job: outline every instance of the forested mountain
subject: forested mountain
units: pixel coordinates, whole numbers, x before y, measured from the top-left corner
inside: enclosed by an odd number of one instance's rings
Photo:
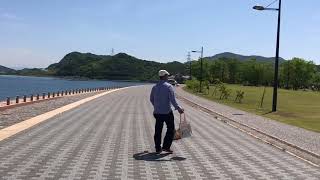
[[[154,80],[158,78],[157,75],[158,70],[162,69],[166,69],[172,74],[184,74],[185,69],[185,65],[179,62],[161,63],[139,59],[124,53],[120,53],[113,56],[98,55],[87,53],[72,52],[68,54],[58,63],[53,64],[48,67],[48,71],[57,76],[75,76],[92,78],[99,79],[122,80]]]
[[[16,72],[14,69],[8,68],[0,65],[0,74],[12,74]]]
[[[232,59],[236,59],[240,61],[247,61],[251,59],[255,59],[258,62],[274,62],[274,57],[266,57],[253,55],[251,56],[246,56],[229,52],[225,52],[223,53],[217,54],[213,56],[209,57],[206,57],[206,59],[211,60],[217,60],[223,58]],[[279,58],[280,62],[284,62],[286,60],[281,57]]]
[[[157,71],[161,69],[166,69],[172,74],[189,75],[190,66],[189,62],[184,64],[176,61],[167,63],[161,63],[153,61],[142,60],[124,53],[120,53],[113,56],[103,55],[97,55],[89,53],[72,52],[63,57],[61,61],[51,65],[45,69],[25,69],[17,71],[0,66],[0,74],[10,74],[38,76],[52,76],[99,79],[120,80],[152,81],[158,79]],[[203,79],[212,82],[218,79],[224,83],[251,85],[257,86],[262,85],[267,85],[271,86],[273,84],[274,64],[274,59],[258,56],[246,56],[230,53],[222,53],[208,58],[204,58],[203,67]],[[291,60],[286,61],[282,59],[279,70],[280,86],[283,87],[297,89],[309,87],[320,90],[320,66],[317,66],[314,62],[298,58],[294,58]],[[191,71],[194,78],[200,79],[200,71],[201,69],[199,61],[192,61],[192,66]]]

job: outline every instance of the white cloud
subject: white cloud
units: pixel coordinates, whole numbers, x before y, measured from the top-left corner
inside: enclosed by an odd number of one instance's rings
[[[0,15],[1,19],[8,20],[13,20],[16,21],[21,19],[17,16],[11,13],[10,13],[4,12],[6,13],[3,13]]]

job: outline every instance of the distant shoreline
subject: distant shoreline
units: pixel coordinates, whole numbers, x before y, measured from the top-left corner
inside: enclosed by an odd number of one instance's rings
[[[157,81],[152,80],[148,81],[134,80],[122,80],[104,79],[93,79],[85,77],[73,76],[48,76],[26,75],[8,74],[0,74],[0,76],[8,76],[25,77],[30,77],[47,78],[55,78],[64,80],[77,81],[104,81],[121,82],[129,82],[146,83],[152,83]]]

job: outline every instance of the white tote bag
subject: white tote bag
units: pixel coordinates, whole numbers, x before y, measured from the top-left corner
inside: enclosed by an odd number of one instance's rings
[[[190,122],[189,123],[186,119],[185,113],[183,113],[183,117],[180,113],[180,118],[179,129],[178,129],[175,131],[174,140],[176,140],[184,138],[191,137],[192,135],[192,130]]]

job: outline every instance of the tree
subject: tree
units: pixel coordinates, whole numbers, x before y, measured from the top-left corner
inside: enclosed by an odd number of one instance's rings
[[[254,59],[252,59],[248,61],[242,63],[241,70],[241,78],[244,84],[252,85],[256,86],[261,85],[269,85],[272,83],[272,79],[273,75],[272,74],[272,70],[273,68],[271,63],[263,63],[258,62]]]
[[[293,73],[289,76],[291,77],[289,82],[295,90],[303,88],[309,88],[312,83],[312,78],[314,75],[316,71],[316,67],[314,63],[311,61],[306,61],[303,59],[297,58],[293,58],[291,61],[292,66],[290,66],[290,73],[291,71]],[[292,67],[292,71],[291,70]]]
[[[226,64],[225,59],[218,59],[220,60],[212,61],[214,62],[210,65],[209,72],[211,81],[215,79],[218,79],[223,82],[227,82],[229,78],[229,71],[227,63]]]

